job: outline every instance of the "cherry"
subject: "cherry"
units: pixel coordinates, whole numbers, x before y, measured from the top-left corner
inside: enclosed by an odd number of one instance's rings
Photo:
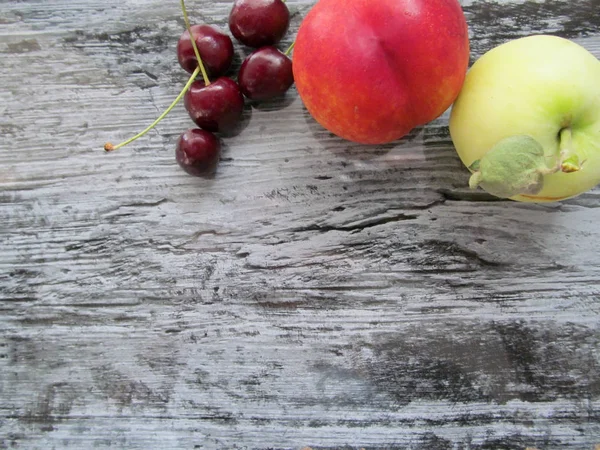
[[[234,49],[231,38],[217,27],[206,24],[198,24],[190,27],[191,32],[195,39],[195,43],[208,73],[212,77],[218,77],[226,73],[232,64]],[[177,55],[179,63],[188,73],[192,73],[198,65],[198,62],[192,42],[190,38],[190,33],[187,29],[179,39],[177,46]]]
[[[277,44],[282,38],[288,30],[290,20],[290,16],[288,8],[282,0],[235,0],[229,16],[229,28],[234,37],[243,44],[251,47],[258,48],[264,46]]]
[[[187,111],[193,121],[202,129],[213,132],[232,132],[241,120],[244,107],[244,98],[237,83],[228,77],[221,77],[207,85],[201,81],[195,81],[186,93],[184,97],[184,104]]]
[[[292,61],[288,56],[272,46],[268,46],[254,51],[242,63],[238,76],[238,80],[242,93],[251,100],[267,100],[284,94],[291,86],[294,82],[292,68]]]
[[[179,136],[176,147],[176,160],[183,170],[191,175],[198,176],[206,175],[215,171],[221,149],[221,145],[219,139],[212,133],[208,131],[199,129],[189,129]]]

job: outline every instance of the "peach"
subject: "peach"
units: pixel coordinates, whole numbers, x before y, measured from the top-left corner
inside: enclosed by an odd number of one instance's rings
[[[461,7],[457,0],[320,0],[309,12],[301,23],[295,43],[293,58],[293,72],[297,90],[307,110],[319,124],[341,138],[364,144],[381,144],[400,139],[415,127],[426,124],[443,114],[457,98],[464,81],[469,61],[469,41],[467,24]]]

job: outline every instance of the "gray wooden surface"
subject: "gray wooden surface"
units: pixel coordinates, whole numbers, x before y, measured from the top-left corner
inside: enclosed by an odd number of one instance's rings
[[[188,77],[176,63],[175,46],[183,27],[177,0],[0,0],[1,77],[0,104],[0,448],[63,449],[108,448],[139,449],[287,448],[443,449],[593,449],[600,441],[600,188],[563,203],[538,206],[498,200],[466,188],[468,174],[453,151],[447,128],[447,114],[396,143],[375,148],[360,147],[329,135],[309,118],[293,88],[283,100],[248,108],[243,132],[224,141],[224,155],[214,179],[187,177],[174,162],[174,140],[191,124],[181,104],[156,130],[134,144],[109,155],[101,150],[105,140],[117,142],[150,123],[173,99]],[[572,38],[600,57],[600,2],[554,0],[545,2],[464,2],[470,28],[473,59],[507,39],[542,31]],[[230,0],[189,1],[191,18],[225,26]],[[287,0],[293,13],[292,26],[281,47],[289,45],[311,0]],[[237,65],[246,50],[237,45]]]

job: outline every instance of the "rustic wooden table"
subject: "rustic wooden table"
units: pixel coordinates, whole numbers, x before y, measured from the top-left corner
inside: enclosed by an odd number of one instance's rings
[[[498,200],[466,187],[468,175],[451,146],[446,115],[390,145],[367,149],[335,138],[312,121],[293,88],[283,100],[248,109],[242,133],[227,140],[216,177],[206,180],[185,175],[174,162],[174,141],[191,123],[181,105],[155,130],[131,146],[107,155],[101,149],[106,140],[119,141],[146,126],[171,102],[188,78],[176,62],[175,44],[184,26],[177,0],[1,0],[0,33],[2,59],[0,179],[0,448],[65,449],[106,448],[141,449],[285,448],[456,449],[593,449],[600,441],[600,188],[560,204],[530,205]],[[542,32],[572,38],[600,57],[600,2],[551,0],[544,2],[465,2],[474,59],[493,46],[514,37]],[[192,19],[225,26],[230,0],[188,1]],[[287,0],[294,19],[282,47],[289,45],[312,0]],[[237,46],[237,65],[246,52]]]

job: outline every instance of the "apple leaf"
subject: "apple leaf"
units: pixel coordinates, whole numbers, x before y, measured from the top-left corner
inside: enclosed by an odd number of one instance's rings
[[[475,188],[479,186],[493,195],[503,198],[508,198],[520,194],[537,194],[543,187],[544,174],[550,173],[545,163],[544,150],[540,143],[530,136],[524,135],[518,135],[502,139],[479,160],[475,161],[469,168],[473,173],[469,181],[470,188]]]

